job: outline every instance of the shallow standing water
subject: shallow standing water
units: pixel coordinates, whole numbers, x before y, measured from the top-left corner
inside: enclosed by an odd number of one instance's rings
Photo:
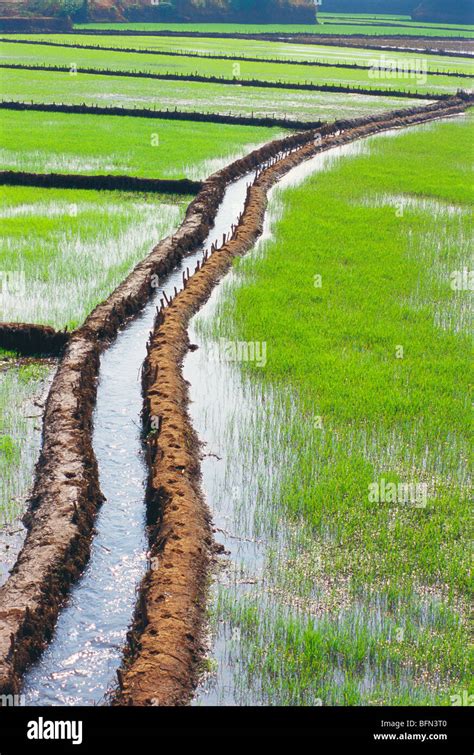
[[[209,598],[211,614],[206,667],[192,705],[265,705],[265,690],[246,676],[245,645],[241,642],[240,631],[225,615],[230,613],[219,606],[227,600],[235,604],[247,595],[258,601],[263,616],[272,616],[279,597],[271,576],[266,573],[269,564],[286,552],[292,533],[279,530],[281,519],[272,502],[278,498],[281,478],[285,470],[293,466],[293,457],[283,458],[279,438],[293,410],[290,396],[285,404],[279,394],[249,378],[238,363],[215,360],[215,339],[212,335],[212,324],[216,322],[220,305],[226,298],[226,290],[237,280],[232,270],[191,322],[188,335],[198,349],[187,354],[184,364],[184,376],[190,385],[190,414],[193,425],[204,446],[202,465],[202,485],[213,519],[216,541],[224,546],[225,553],[217,567]],[[335,161],[370,152],[370,143],[379,138],[396,137],[404,131],[392,130],[323,153],[294,168],[271,190],[263,234],[250,254],[261,254],[262,243],[271,238],[273,223],[279,218],[282,208],[277,196],[283,189],[297,185],[313,174],[330,169]],[[315,593],[325,588],[322,582],[315,585]],[[292,606],[292,596],[286,593],[285,600]],[[335,668],[334,677],[336,683],[342,683]],[[374,683],[367,670],[367,685]],[[430,124],[409,130],[430,128]]]

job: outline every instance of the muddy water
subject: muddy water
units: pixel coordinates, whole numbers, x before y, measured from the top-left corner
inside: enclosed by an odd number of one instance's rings
[[[146,551],[144,495],[147,475],[142,446],[140,417],[142,402],[140,371],[146,354],[146,343],[153,325],[157,304],[165,291],[170,297],[175,286],[180,289],[182,281],[182,269],[178,268],[163,281],[154,298],[137,318],[128,324],[101,358],[97,402],[95,411],[93,444],[99,467],[100,485],[106,500],[98,516],[90,561],[82,577],[72,590],[68,603],[60,615],[53,640],[39,661],[25,674],[23,691],[28,705],[81,705],[106,704],[109,692],[115,687],[117,669],[120,665],[127,630],[131,622],[136,599],[136,589],[146,570]],[[229,187],[217,216],[215,225],[203,246],[184,260],[183,267],[193,269],[205,248],[228,232],[242,210],[249,178],[245,177]]]

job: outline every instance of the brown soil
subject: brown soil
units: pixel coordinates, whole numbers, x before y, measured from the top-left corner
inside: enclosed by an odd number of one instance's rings
[[[50,327],[35,324],[13,323],[0,323],[0,348],[15,351],[21,355],[26,356],[58,356],[63,350],[69,338],[70,334],[65,331],[59,332]]]
[[[292,38],[288,37],[285,42],[296,42],[300,44],[309,44],[351,47],[357,47],[367,49],[388,49],[398,51],[442,55],[464,55],[467,49],[471,55],[474,51],[474,42],[469,39],[455,39],[443,37],[385,36],[370,36],[358,35],[338,36],[330,35],[326,37],[319,35],[306,36],[302,35]]]
[[[408,126],[461,112],[467,106],[465,102],[453,99],[450,105],[441,104],[423,109],[359,120],[341,134],[337,126],[321,130],[322,142],[313,139],[261,172],[249,190],[244,212],[231,239],[219,249],[214,251],[186,282],[185,287],[158,315],[144,368],[143,378],[145,397],[144,418],[147,429],[151,428],[151,417],[156,419],[159,430],[148,435],[148,459],[151,467],[147,497],[152,567],[142,583],[135,624],[130,634],[130,649],[123,668],[119,674],[120,690],[116,703],[124,705],[179,705],[188,703],[196,684],[201,657],[207,575],[213,552],[209,514],[200,489],[199,445],[188,415],[188,388],[182,374],[182,362],[190,346],[187,333],[189,320],[208,298],[214,287],[229,269],[234,258],[250,250],[262,231],[269,188],[293,167],[320,152],[390,128]]]
[[[185,195],[196,195],[202,187],[202,182],[192,181],[188,179],[152,179],[123,175],[95,175],[44,173],[32,173],[20,171],[0,171],[0,185],[21,186],[32,186],[44,188],[60,188],[86,190],[101,190],[156,193],[167,193]],[[38,110],[67,111],[62,108],[53,107],[51,108],[33,108]]]

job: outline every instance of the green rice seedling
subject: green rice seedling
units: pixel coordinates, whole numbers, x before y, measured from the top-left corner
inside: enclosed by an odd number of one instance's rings
[[[45,189],[26,187],[3,187],[1,212],[3,239],[0,254],[0,269],[16,276],[21,283],[17,290],[4,291],[0,305],[0,320],[34,322],[71,330],[80,325],[94,307],[109,295],[139,261],[149,253],[155,244],[178,226],[190,198],[128,193]],[[23,231],[28,222],[28,235]]]
[[[221,408],[216,414],[198,386],[192,390],[193,418],[204,440],[217,450],[224,466],[214,478],[204,465],[204,481],[219,535],[230,552],[212,590],[211,607],[218,665],[210,701],[279,705],[450,705],[458,690],[470,690],[469,603],[472,587],[469,571],[470,515],[470,358],[469,277],[455,274],[472,268],[471,186],[468,176],[472,145],[472,115],[374,139],[321,164],[326,167],[295,187],[275,190],[270,203],[270,218],[263,240],[253,253],[239,260],[210,306],[195,318],[192,336],[205,353],[215,341],[266,342],[266,365],[248,361],[208,368],[203,383]],[[221,409],[230,394],[233,410]]]
[[[27,363],[19,365],[3,359],[0,372],[0,583],[4,582],[8,575],[8,571],[13,565],[24,537],[24,528],[21,522],[21,518],[25,512],[26,498],[31,487],[33,471],[41,441],[41,410],[54,370],[53,363]]]
[[[131,175],[150,178],[188,178],[194,180],[204,179],[211,173],[245,154],[255,147],[283,135],[281,129],[160,120],[155,121],[145,118],[7,111],[1,111],[2,147],[0,157],[3,169],[24,170],[35,172],[45,172]]]

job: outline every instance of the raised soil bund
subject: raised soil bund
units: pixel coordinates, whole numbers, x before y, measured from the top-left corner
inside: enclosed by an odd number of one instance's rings
[[[14,351],[23,356],[59,356],[63,351],[69,339],[70,335],[67,331],[57,331],[50,327],[36,324],[16,323],[6,323],[0,322],[0,348],[8,350]]]
[[[110,69],[78,68],[78,73],[87,75],[141,78],[164,81],[180,81],[208,84],[231,85],[253,88],[278,89],[301,91],[328,92],[416,99],[433,101],[438,100],[449,99],[453,95],[447,94],[423,93],[405,90],[387,89],[372,87],[354,87],[343,85],[303,83],[261,80],[257,79],[231,78],[193,74],[187,74],[167,73],[161,74],[139,71],[130,71]],[[70,73],[70,67],[64,66],[5,64],[1,64],[0,68]]]
[[[190,51],[177,51],[103,46],[97,45],[71,44],[39,40],[14,40],[6,38],[0,38],[0,43],[23,44],[103,51],[109,51],[136,54],[141,54],[174,57],[194,58],[206,60],[222,60],[232,62],[245,62],[314,67],[320,67],[363,71],[367,72],[372,69],[364,64],[350,63],[337,63],[329,61],[299,60],[276,58],[266,58],[241,55],[228,55],[213,53],[198,53]],[[429,76],[442,76],[462,78],[473,78],[467,73],[448,71],[429,71]],[[391,68],[381,65],[375,70],[386,71],[391,71]],[[409,69],[406,73],[419,74],[416,69]]]
[[[413,125],[463,112],[466,102],[452,99],[451,103],[354,122],[340,134],[337,126],[320,130],[321,141],[313,138],[299,149],[264,168],[248,191],[245,209],[231,238],[219,249],[211,248],[211,253],[185,282],[185,286],[171,301],[164,303],[158,315],[149,346],[143,374],[145,431],[147,435],[147,456],[150,466],[147,501],[151,561],[154,565],[142,582],[134,625],[129,634],[130,648],[119,676],[120,690],[115,703],[123,705],[179,705],[188,703],[197,682],[199,661],[202,657],[202,640],[205,611],[207,575],[213,552],[208,512],[200,487],[199,445],[187,411],[188,387],[182,373],[182,363],[190,346],[187,331],[190,319],[209,297],[214,287],[229,269],[235,257],[250,251],[263,229],[268,191],[283,175],[302,162],[321,152],[385,130]],[[158,432],[150,432],[152,427],[158,427]]]
[[[128,318],[140,311],[154,293],[154,276],[163,277],[207,237],[228,184],[283,152],[298,148],[312,138],[311,132],[304,132],[271,142],[209,177],[197,196],[189,205],[184,221],[175,234],[160,242],[104,302],[91,313],[81,328],[71,334],[55,375],[46,404],[43,422],[43,442],[25,522],[28,530],[24,545],[8,580],[0,589],[0,694],[18,694],[23,672],[29,663],[38,657],[52,636],[58,612],[71,584],[81,573],[88,560],[95,516],[103,499],[100,491],[97,464],[92,445],[92,420],[101,353]]]
[[[2,101],[0,105],[0,109],[20,111],[33,111],[66,113],[146,118],[183,121],[188,122],[209,122],[230,125],[259,126],[268,128],[273,127],[296,130],[305,130],[318,128],[323,125],[321,121],[308,122],[285,118],[238,116],[190,111],[164,110],[160,111],[141,108],[130,108],[90,105],[75,105],[40,103],[29,103],[14,101]]]
[[[147,192],[152,193],[190,195],[196,194],[202,189],[203,183],[184,179],[175,180],[167,179],[150,179],[119,175],[94,175],[60,174],[50,173],[46,174],[30,173],[18,171],[0,171],[0,185],[21,186],[29,186],[47,188],[90,190],[107,190],[133,192]]]

